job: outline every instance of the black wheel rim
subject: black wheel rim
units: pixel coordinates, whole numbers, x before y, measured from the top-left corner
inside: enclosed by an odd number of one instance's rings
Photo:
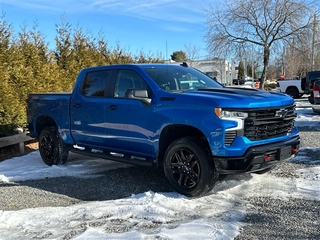
[[[194,187],[198,182],[200,177],[200,167],[198,159],[190,150],[186,149],[180,149],[175,152],[171,158],[171,170],[173,178],[179,186],[189,189]]]
[[[51,162],[54,158],[55,154],[55,150],[56,150],[54,141],[51,135],[49,134],[45,134],[42,138],[40,142],[40,148],[39,146],[42,155],[47,162]]]

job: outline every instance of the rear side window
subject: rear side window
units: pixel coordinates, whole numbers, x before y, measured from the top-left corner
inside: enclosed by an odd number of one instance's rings
[[[86,76],[81,89],[81,93],[85,96],[90,97],[104,97],[106,92],[107,87],[109,78],[111,76],[111,72],[112,71],[108,70],[107,71],[103,71],[89,72]]]

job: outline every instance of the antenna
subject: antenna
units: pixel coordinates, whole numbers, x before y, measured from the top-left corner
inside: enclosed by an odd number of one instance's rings
[[[168,58],[168,54],[167,41],[166,42],[166,60],[170,60]]]

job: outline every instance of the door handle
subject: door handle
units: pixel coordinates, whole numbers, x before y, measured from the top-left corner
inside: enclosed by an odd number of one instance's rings
[[[80,103],[74,103],[73,106],[74,108],[78,108],[82,106],[81,105]]]
[[[118,107],[115,105],[110,105],[109,104],[108,109],[112,110],[116,110]]]

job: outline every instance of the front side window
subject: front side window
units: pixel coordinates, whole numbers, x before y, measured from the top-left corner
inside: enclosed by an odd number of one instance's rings
[[[108,81],[108,79],[110,75],[110,71],[98,71],[94,72],[89,72],[86,76],[81,89],[81,93],[85,96],[90,97],[104,97]]]
[[[158,85],[162,89],[169,92],[174,91],[185,91],[197,89],[202,88],[222,88],[223,86],[219,83],[205,74],[195,69],[188,67],[183,67],[177,66],[175,67],[171,66],[167,68],[160,67],[158,68],[149,68],[145,67],[144,69],[148,74]]]
[[[114,97],[119,97],[121,98],[128,97],[127,94],[129,89],[142,89],[147,90],[148,88],[146,83],[145,82],[138,73],[132,70],[119,70],[116,82],[114,94]]]

